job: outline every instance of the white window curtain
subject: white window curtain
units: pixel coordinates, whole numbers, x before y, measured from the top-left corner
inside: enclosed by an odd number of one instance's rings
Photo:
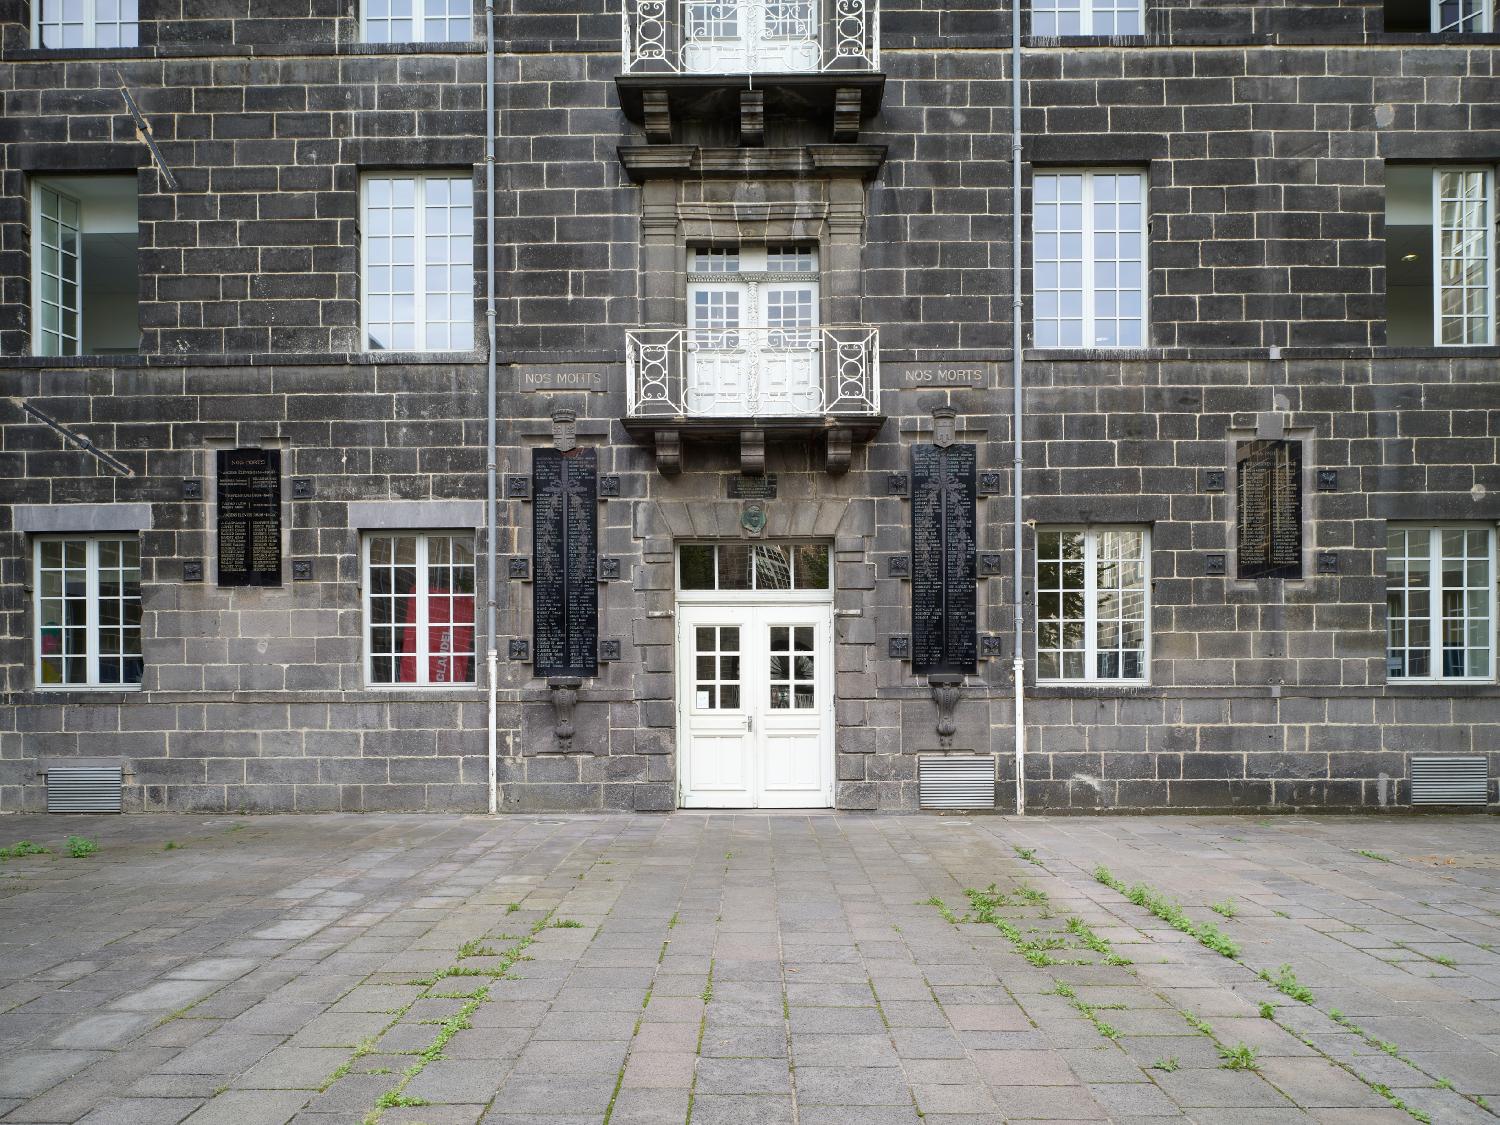
[[[1035,347],[1138,348],[1146,345],[1146,302],[1145,173],[1138,171],[1083,171],[1037,173],[1033,185],[1033,330]]]
[[[365,334],[369,350],[423,351],[470,350],[474,347],[473,188],[471,177],[450,175],[381,174],[365,177],[363,196],[363,273]]]

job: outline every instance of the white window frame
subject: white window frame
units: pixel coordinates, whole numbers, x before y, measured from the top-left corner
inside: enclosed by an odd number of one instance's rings
[[[1496,531],[1493,525],[1461,522],[1429,523],[1396,522],[1389,525],[1391,531],[1425,531],[1428,535],[1428,665],[1432,672],[1425,676],[1391,675],[1389,663],[1391,644],[1391,624],[1387,607],[1386,638],[1386,679],[1388,684],[1491,683],[1496,681],[1496,600]],[[1444,531],[1483,531],[1486,536],[1488,555],[1488,574],[1489,614],[1487,638],[1490,668],[1486,674],[1456,676],[1443,674],[1443,634],[1442,537]],[[1390,582],[1387,570],[1386,583],[1389,592]]]
[[[1065,533],[1082,534],[1084,539],[1084,676],[1080,678],[1062,676],[1042,677],[1040,662],[1040,588],[1039,569],[1043,559],[1034,543],[1032,573],[1034,597],[1032,640],[1037,684],[1062,686],[1097,685],[1139,686],[1151,684],[1153,612],[1150,525],[1114,524],[1084,525],[1075,524],[1049,525],[1036,527],[1036,533]],[[1098,673],[1098,543],[1100,535],[1109,532],[1129,532],[1141,535],[1143,614],[1143,635],[1141,675],[1136,677],[1101,677]]]
[[[1474,34],[1489,33],[1493,28],[1494,5],[1492,0],[1480,0],[1475,26],[1455,29],[1442,26],[1441,4],[1444,0],[1431,0],[1431,29],[1435,33]],[[1461,22],[1467,17],[1459,17]]]
[[[32,354],[40,356],[78,356],[83,354],[84,324],[82,231],[84,222],[84,205],[81,200],[46,184],[32,183],[32,220],[30,245],[32,286],[30,307]],[[59,261],[58,328],[50,334],[43,327],[42,307],[51,288],[43,275],[44,224],[55,222],[62,229],[61,206],[64,202],[71,203],[77,216],[77,225],[72,228],[74,249],[72,257],[74,272],[72,279],[75,305],[72,309],[75,335],[68,337],[63,329],[66,306],[60,291],[69,279],[61,271],[66,269],[60,241],[57,248]],[[56,197],[59,207],[59,217],[55,220],[43,218],[44,194]],[[47,351],[43,338],[49,335],[56,338],[57,350]]]
[[[82,0],[83,43],[71,46],[49,45],[43,42],[44,29],[50,26],[61,28],[62,20],[46,20],[48,3],[61,5],[62,0],[33,0],[33,17],[31,24],[31,45],[33,49],[65,50],[98,49],[98,0]],[[109,50],[134,48],[139,46],[139,17],[138,0],[116,0],[116,8],[128,6],[136,8],[136,17],[131,20],[117,19],[109,21],[120,30],[121,42],[102,48]]]
[[[469,2],[468,33],[460,39],[428,40],[424,35],[428,7],[441,7],[446,9],[445,0],[411,0],[412,9],[413,37],[407,40],[375,39],[370,38],[371,23],[369,0],[358,0],[360,11],[360,41],[367,44],[372,43],[381,44],[403,42],[421,43],[432,42],[468,42],[473,40],[474,2]],[[454,18],[435,14],[432,18]]]
[[[1150,259],[1149,176],[1146,168],[1049,168],[1034,172],[1031,218],[1032,273],[1031,324],[1033,346],[1041,350],[1134,350],[1150,347]],[[1124,176],[1138,176],[1141,187],[1140,204],[1141,211],[1140,238],[1140,344],[1101,344],[1097,342],[1097,259],[1093,249],[1095,234],[1095,176]],[[1082,253],[1082,343],[1043,344],[1038,341],[1038,240],[1036,182],[1044,178],[1060,178],[1081,175]],[[1116,283],[1115,293],[1128,292]],[[1122,321],[1117,305],[1115,320]],[[1060,256],[1056,261],[1060,271],[1063,262]]]
[[[1047,38],[1058,38],[1077,35],[1088,36],[1100,35],[1119,36],[1144,34],[1144,0],[1115,0],[1109,10],[1111,15],[1130,11],[1136,18],[1136,26],[1131,30],[1096,30],[1096,14],[1097,0],[1049,0],[1049,6],[1044,10],[1038,0],[1033,0],[1031,15],[1031,35]],[[1044,13],[1060,20],[1063,13],[1070,13],[1075,10],[1079,13],[1080,31],[1045,33],[1036,31],[1037,16]]]
[[[372,691],[430,689],[443,690],[472,688],[478,684],[479,640],[479,612],[478,561],[474,532],[466,529],[368,529],[360,535],[361,634],[364,682]],[[417,678],[410,682],[375,680],[373,673],[372,616],[371,547],[373,541],[381,538],[414,538],[416,542],[416,584],[415,648],[411,656],[415,663]],[[475,587],[472,595],[475,619],[469,627],[473,638],[470,656],[471,677],[467,680],[431,681],[429,664],[430,623],[429,612],[429,540],[437,537],[462,539],[467,537],[470,547]],[[393,655],[392,659],[402,659],[402,655]]]
[[[90,691],[141,691],[140,682],[100,682],[99,546],[101,542],[135,542],[139,551],[140,536],[134,533],[94,534],[63,534],[34,535],[32,549],[33,683],[36,690],[53,692]],[[42,673],[43,649],[43,623],[42,550],[45,543],[82,542],[86,544],[85,565],[85,640],[86,682],[45,683]],[[143,645],[141,660],[144,671],[144,618],[140,627]],[[144,591],[140,601],[144,612]]]
[[[1433,281],[1433,317],[1432,332],[1434,345],[1440,347],[1462,347],[1491,346],[1495,341],[1496,270],[1495,251],[1495,176],[1493,167],[1478,165],[1438,165],[1433,167],[1431,204]],[[1443,274],[1442,175],[1478,173],[1484,177],[1484,213],[1480,226],[1484,233],[1485,337],[1482,341],[1460,341],[1446,344],[1443,339]]]
[[[409,173],[397,171],[372,171],[361,176],[360,195],[360,308],[360,326],[362,350],[373,352],[465,352],[474,350],[473,293],[472,257],[474,246],[474,194],[470,194],[470,287],[466,297],[470,316],[467,322],[470,330],[465,346],[428,346],[426,259],[427,187],[433,181],[468,181],[472,187],[473,176],[458,172]],[[369,193],[371,185],[378,180],[392,181],[411,180],[415,184],[413,205],[414,215],[413,293],[415,342],[412,348],[376,348],[370,342],[370,247]]]
[[[791,244],[746,245],[735,248],[692,248],[688,250],[687,326],[692,333],[732,332],[736,329],[768,329],[764,337],[756,336],[754,342],[769,341],[768,310],[772,291],[811,296],[811,319],[809,324],[785,329],[789,335],[806,333],[815,336],[821,322],[821,290],[818,246],[800,241]],[[733,293],[738,296],[738,323],[721,329],[700,327],[695,320],[696,298],[700,294]],[[804,270],[772,269],[770,259],[772,249],[784,253],[795,248],[807,251],[793,264],[809,266]],[[730,264],[736,265],[734,269],[722,268]]]

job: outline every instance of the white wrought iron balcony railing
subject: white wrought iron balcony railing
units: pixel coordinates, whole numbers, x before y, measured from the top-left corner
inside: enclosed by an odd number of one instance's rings
[[[879,0],[623,0],[623,73],[731,75],[757,73],[865,72],[879,70]]]
[[[879,413],[878,329],[866,326],[834,326],[813,328],[641,329],[627,332],[626,359],[630,417],[715,418],[788,418],[838,415],[867,416]]]

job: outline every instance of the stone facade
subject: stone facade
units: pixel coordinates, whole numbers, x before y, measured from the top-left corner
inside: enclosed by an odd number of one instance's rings
[[[483,43],[368,46],[347,6],[324,0],[142,0],[141,48],[66,52],[31,48],[27,4],[0,1],[0,496],[0,810],[41,807],[45,767],[78,756],[122,761],[128,810],[481,810],[488,799],[483,668],[476,687],[391,690],[365,684],[359,540],[378,506],[404,504],[395,525],[473,528],[486,485],[483,272],[477,274],[474,351],[420,354],[361,352],[358,176],[369,168],[474,170],[477,245],[483,247]],[[1487,756],[1500,774],[1500,689],[1488,684],[1388,684],[1384,577],[1387,520],[1500,521],[1500,348],[1388,348],[1385,315],[1385,172],[1398,162],[1500,163],[1500,35],[1389,35],[1380,3],[1152,1],[1138,39],[1029,40],[1024,61],[1025,208],[1035,167],[1143,167],[1149,186],[1149,348],[1025,353],[1027,571],[1033,524],[1130,523],[1152,528],[1150,685],[1037,686],[1027,673],[1028,801],[1034,810],[1404,807],[1412,752]],[[649,436],[626,426],[625,332],[683,323],[682,249],[725,213],[820,244],[826,322],[878,327],[883,380],[878,432],[853,440],[848,472],[829,473],[823,431],[769,441],[764,468],[779,480],[762,537],[825,540],[835,563],[837,807],[914,809],[919,754],[961,748],[999,756],[998,808],[1012,793],[1009,23],[989,2],[891,0],[883,5],[880,102],[839,150],[824,118],[766,111],[764,146],[735,147],[744,112],[734,100],[674,104],[668,136],[624,112],[619,14],[613,5],[517,0],[498,21],[497,276],[501,479],[529,474],[531,450],[553,443],[553,410],[576,411],[578,436],[621,489],[599,505],[601,554],[622,559],[622,578],[600,583],[600,634],[621,649],[580,692],[575,738],[559,745],[548,690],[506,646],[531,634],[531,585],[502,564],[531,552],[531,504],[502,498],[499,529],[500,801],[503,809],[670,809],[678,804],[673,558],[678,541],[743,538],[739,441],[684,431],[680,474],[664,474]],[[910,586],[887,563],[910,550],[909,503],[885,488],[946,405],[998,484],[979,498],[980,551],[1001,556],[1000,575],[979,578],[979,633],[1004,639],[963,689],[953,739],[940,743],[929,686],[889,654],[889,639],[910,631]],[[28,511],[106,512],[96,505],[141,505],[145,678],[139,693],[37,691]],[[33,359],[30,177],[81,172],[135,173],[140,194],[140,356]],[[1234,470],[1234,440],[1282,432],[1301,438],[1308,468],[1338,470],[1334,487],[1305,494],[1304,539],[1331,572],[1247,582],[1208,573],[1208,556],[1234,551],[1234,510],[1207,474]],[[310,495],[284,498],[285,554],[311,570],[272,589],[220,589],[212,582],[213,504],[185,497],[184,480],[211,483],[215,448],[273,446]],[[738,152],[736,173],[645,173],[620,150]],[[131,89],[179,186],[170,191],[136,134],[118,85]],[[23,401],[122,462],[124,477],[23,410]],[[184,563],[203,559],[210,581],[184,582]]]

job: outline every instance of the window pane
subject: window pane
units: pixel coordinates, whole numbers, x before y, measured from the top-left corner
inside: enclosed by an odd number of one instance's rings
[[[714,569],[715,548],[709,545],[685,545],[680,548],[680,588],[684,590],[711,590],[715,588]]]
[[[829,590],[829,549],[827,545],[800,545],[795,548],[795,584],[797,589]]]

